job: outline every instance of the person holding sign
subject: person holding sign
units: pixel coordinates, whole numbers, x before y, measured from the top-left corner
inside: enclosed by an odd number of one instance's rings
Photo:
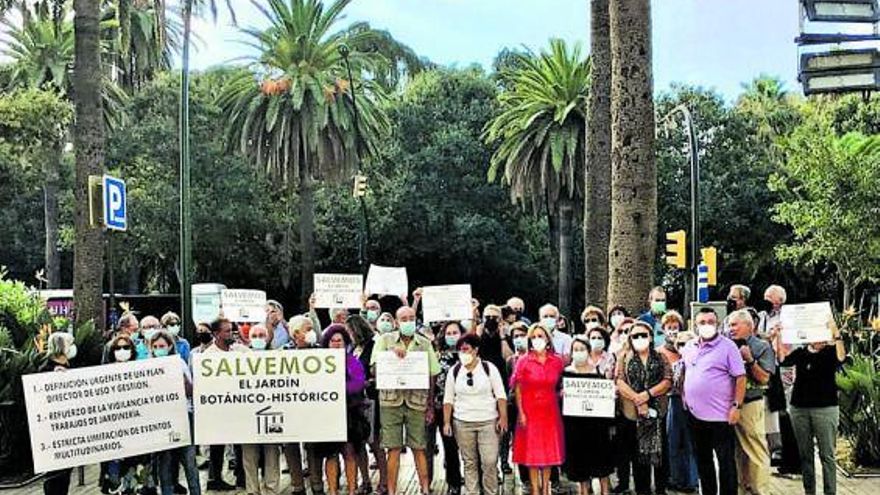
[[[47,342],[47,361],[39,368],[38,372],[62,372],[67,370],[71,367],[70,362],[78,354],[73,334],[61,331],[57,331],[49,335]],[[68,493],[72,469],[68,468],[47,473],[43,485],[44,495],[64,495]]]
[[[668,360],[653,348],[654,342],[654,330],[651,324],[642,320],[637,320],[631,327],[628,340],[632,352],[626,355],[618,364],[616,376],[623,414],[627,421],[623,421],[624,431],[619,433],[625,443],[622,447],[636,453],[633,465],[633,476],[637,494],[651,494],[651,472],[653,471],[655,493],[665,493],[667,478],[667,467],[663,462],[663,453],[666,443],[665,421],[667,406],[667,393],[672,383],[672,371]]]
[[[804,493],[811,494],[816,493],[814,440],[818,447],[823,473],[823,490],[826,495],[836,494],[836,462],[835,455],[839,418],[838,393],[835,378],[837,372],[846,358],[846,349],[838,327],[833,320],[826,322],[832,333],[832,342],[815,342],[789,352],[789,346],[779,345],[781,366],[795,366],[795,377],[789,411],[800,454]],[[781,331],[775,338],[781,339]]]
[[[464,333],[460,323],[456,321],[449,321],[444,324],[438,337],[439,360],[441,371],[435,378],[434,391],[435,417],[441,419],[428,426],[427,450],[429,477],[433,481],[434,448],[436,444],[436,435],[438,427],[442,430],[443,425],[442,421],[443,415],[444,397],[446,389],[446,381],[452,368],[459,364],[458,352],[456,347],[457,343]],[[448,488],[447,495],[459,495],[463,484],[458,446],[454,435],[441,435],[441,440],[443,445],[445,478]]]
[[[568,479],[576,483],[578,488],[578,495],[589,495],[591,479],[599,478],[602,495],[608,495],[610,486],[609,476],[614,470],[614,458],[608,454],[612,451],[611,431],[613,424],[613,418],[578,416],[564,416],[565,443],[567,455],[563,468]],[[580,335],[574,338],[571,350],[572,364],[565,369],[562,377],[600,379],[612,384],[610,377],[601,367],[602,360],[595,361],[590,359],[592,351],[602,356],[603,348],[608,345],[609,336],[599,327],[594,327],[586,336]],[[589,448],[582,448],[584,441],[588,442]]]
[[[480,493],[482,488],[482,495],[495,495],[499,494],[497,469],[500,435],[507,431],[507,403],[505,390],[500,373],[494,364],[479,358],[480,338],[473,334],[468,334],[459,339],[456,344],[460,363],[452,367],[447,375],[443,404],[443,434],[448,437],[454,434],[464,464],[465,480],[465,494]]]
[[[433,386],[432,378],[440,372],[440,366],[432,344],[428,339],[416,333],[416,313],[410,306],[403,306],[397,310],[397,321],[399,325],[399,331],[383,334],[377,338],[371,365],[376,366],[378,355],[391,350],[401,361],[409,353],[420,352],[426,354],[428,365],[427,389],[380,389],[379,393],[382,446],[388,450],[388,490],[390,495],[396,495],[401,450],[404,444],[404,431],[406,435],[406,445],[413,450],[416,468],[423,493],[429,493],[426,448],[426,424],[434,421]],[[381,371],[378,370],[377,381],[381,382]]]
[[[513,462],[528,467],[532,495],[550,495],[550,479],[552,468],[561,465],[564,460],[564,449],[563,430],[557,390],[565,363],[554,351],[549,331],[541,323],[530,326],[528,335],[530,352],[518,360],[511,384],[515,391],[518,413],[518,422],[514,438]]]

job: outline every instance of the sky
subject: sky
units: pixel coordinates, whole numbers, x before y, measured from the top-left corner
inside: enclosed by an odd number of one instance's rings
[[[652,5],[655,92],[666,91],[674,81],[717,90],[730,102],[741,92],[743,84],[762,74],[776,76],[783,80],[788,91],[801,91],[797,82],[798,51],[794,41],[799,29],[797,0],[653,0]],[[339,26],[343,27],[355,21],[367,21],[375,28],[386,29],[396,38],[437,64],[464,68],[476,63],[489,69],[496,54],[505,47],[524,47],[539,51],[554,37],[582,44],[585,52],[589,50],[589,0],[353,0]],[[254,53],[252,49],[241,44],[242,37],[223,10],[217,22],[199,20],[193,26],[201,41],[192,60],[193,68],[202,69]],[[265,17],[247,0],[232,0],[240,27],[266,27]]]

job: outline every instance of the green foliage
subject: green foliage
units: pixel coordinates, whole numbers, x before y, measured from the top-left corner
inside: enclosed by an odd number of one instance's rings
[[[485,138],[490,145],[497,145],[489,171],[489,180],[493,181],[499,173],[503,174],[505,183],[509,184],[511,197],[516,202],[531,202],[536,210],[546,202],[554,208],[561,196],[578,198],[582,196],[585,155],[585,125],[590,82],[590,64],[588,58],[582,56],[579,45],[569,49],[563,40],[553,39],[548,50],[541,53],[513,54],[514,60],[500,76],[509,89],[499,95],[501,111],[486,127]]]
[[[870,356],[855,354],[852,358],[852,362],[847,364],[842,372],[837,375],[836,379],[840,392],[840,431],[848,441],[852,444],[856,463],[861,466],[880,466],[880,374],[877,362]]]
[[[4,330],[9,333],[4,339],[11,340],[11,349],[24,350],[33,348],[33,339],[39,334],[41,327],[52,323],[51,317],[42,299],[26,287],[24,283],[6,278],[5,271],[0,270],[0,331]]]
[[[844,304],[848,305],[852,292],[862,281],[880,281],[880,225],[877,221],[877,201],[880,196],[880,136],[867,136],[854,132],[841,136],[836,135],[821,107],[806,107],[804,122],[781,144],[786,156],[779,171],[770,178],[770,189],[779,192],[782,199],[773,209],[775,220],[791,227],[794,233],[793,242],[778,246],[776,252],[779,258],[809,265],[828,263],[835,267],[844,287]]]

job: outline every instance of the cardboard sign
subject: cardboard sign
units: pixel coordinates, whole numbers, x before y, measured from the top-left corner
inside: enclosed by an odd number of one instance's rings
[[[237,289],[223,289],[221,292],[221,304],[224,317],[233,322],[239,323],[254,322],[264,322],[266,318],[265,308],[267,299],[264,291],[259,290]]]
[[[427,390],[429,386],[429,371],[428,354],[423,351],[407,352],[404,358],[398,357],[394,351],[383,351],[376,354],[376,384],[378,390],[393,390],[414,389]]]
[[[563,416],[614,418],[615,413],[615,386],[613,381],[609,379],[595,378],[563,377]]]
[[[314,288],[316,303],[315,308],[339,308],[350,309],[362,307],[363,285],[363,276],[359,274],[314,274]]]
[[[827,342],[832,340],[832,332],[827,323],[834,321],[829,301],[819,303],[813,303],[794,305],[787,304],[782,306],[780,312],[780,321],[782,328],[782,342],[786,344],[804,344],[816,342]]]
[[[91,464],[190,445],[190,433],[184,384],[184,363],[177,355],[136,361],[22,376],[35,472],[44,472]]]
[[[375,294],[400,296],[408,293],[409,289],[407,272],[405,267],[386,267],[375,265],[371,265],[367,277],[366,286],[364,291],[369,295]]]
[[[195,421],[195,443],[203,445],[247,444],[302,442],[338,442],[346,440],[347,428],[345,379],[346,375],[346,359],[343,349],[304,349],[290,350],[239,352],[208,352],[193,354],[193,398]]]
[[[427,323],[456,320],[467,320],[473,318],[472,294],[470,284],[458,285],[432,286],[423,288],[422,301],[423,319]]]

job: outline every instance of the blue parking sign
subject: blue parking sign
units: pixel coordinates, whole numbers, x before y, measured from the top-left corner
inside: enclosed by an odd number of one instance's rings
[[[103,175],[103,199],[104,223],[107,229],[123,231],[127,229],[127,215],[126,194],[125,181],[108,175]]]

